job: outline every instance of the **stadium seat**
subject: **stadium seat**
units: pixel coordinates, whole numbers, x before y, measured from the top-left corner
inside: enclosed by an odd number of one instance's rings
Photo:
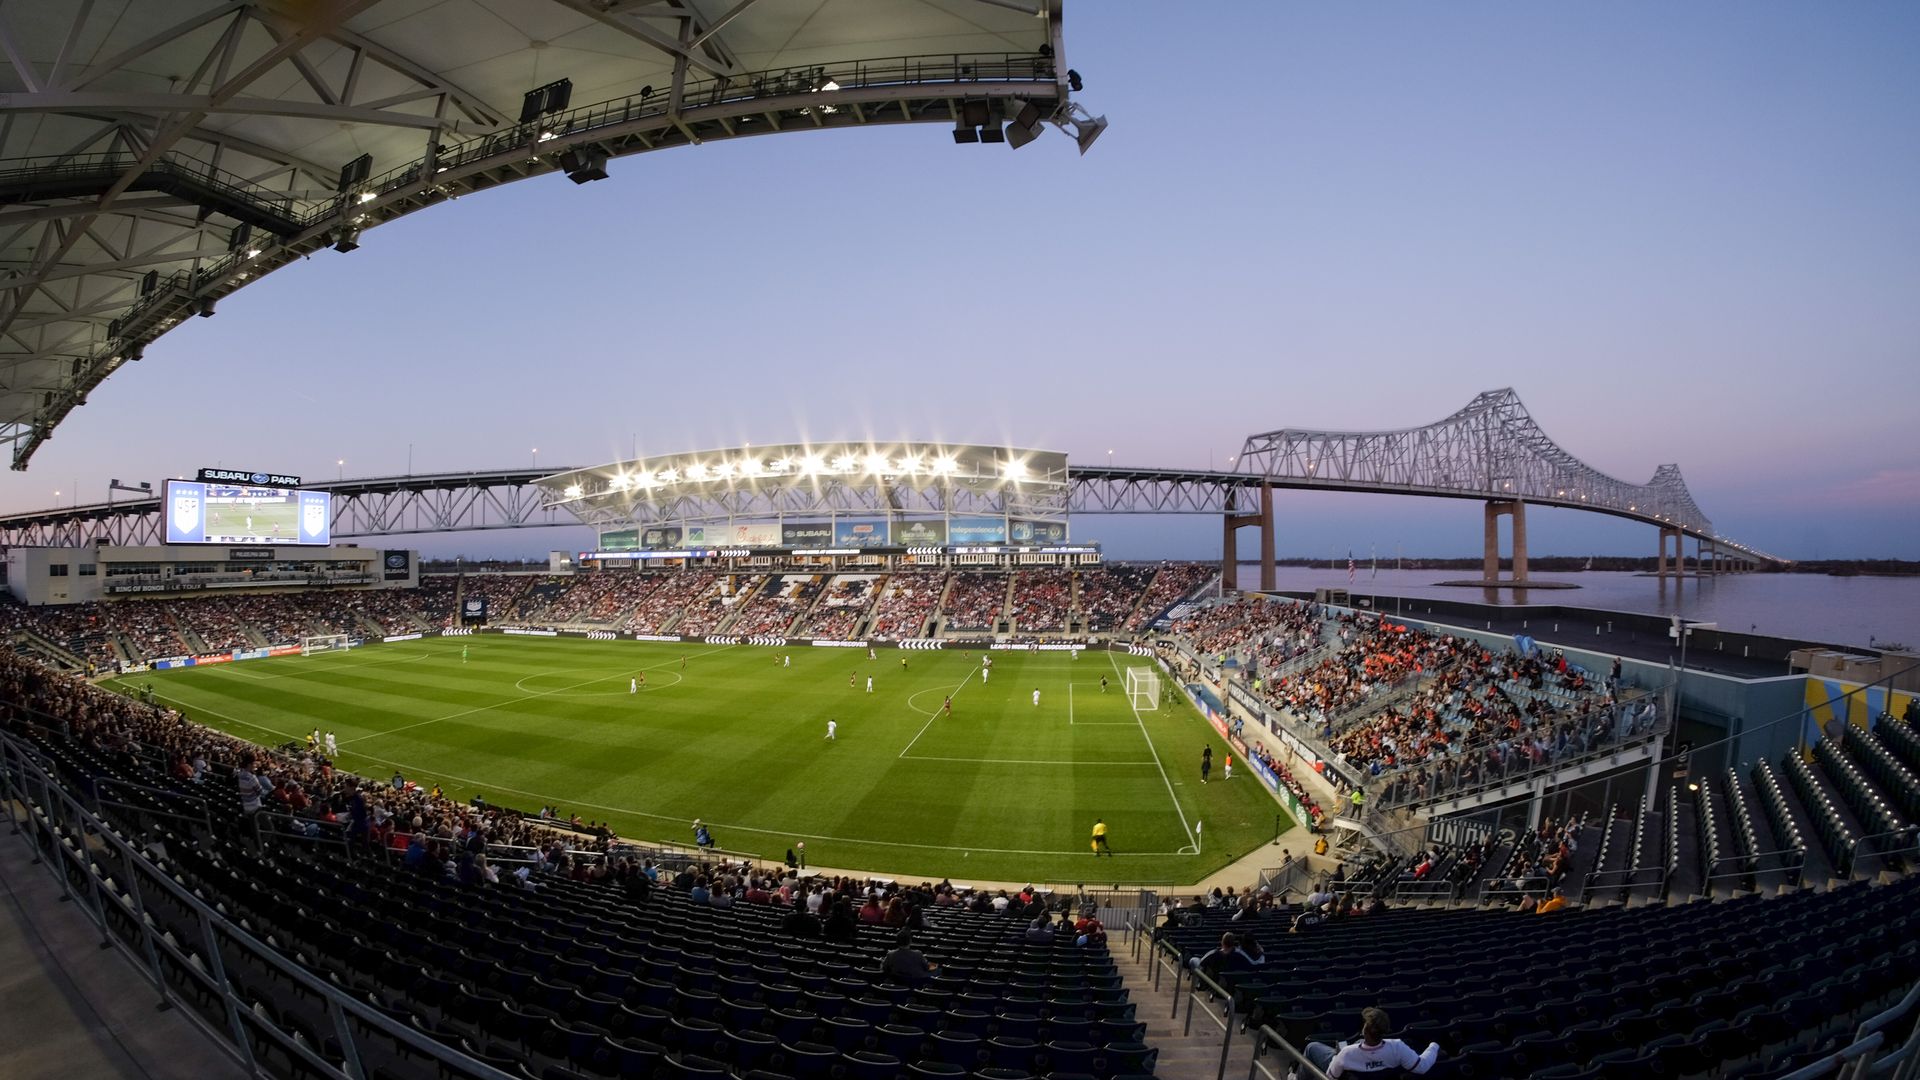
[[[871,1051],[859,1050],[844,1055],[845,1080],[895,1080],[901,1070],[901,1060],[891,1055]]]

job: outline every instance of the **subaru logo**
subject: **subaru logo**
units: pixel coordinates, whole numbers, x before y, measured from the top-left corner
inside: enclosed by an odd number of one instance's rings
[[[249,479],[255,484],[259,484],[263,485],[267,483],[269,479],[267,474],[260,472],[254,472]]]
[[[394,569],[402,569],[406,568],[407,562],[407,557],[403,554],[391,554],[386,557],[386,567]]]

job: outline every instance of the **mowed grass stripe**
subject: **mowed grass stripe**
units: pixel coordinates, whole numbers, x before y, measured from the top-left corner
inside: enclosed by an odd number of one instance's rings
[[[884,652],[870,662],[860,650],[727,648],[486,635],[140,676],[198,720],[268,743],[317,727],[348,737],[380,736],[343,749],[343,767],[381,777],[397,768],[422,783],[438,781],[457,797],[477,794],[530,809],[548,801],[612,823],[623,835],[686,842],[693,816],[715,825],[721,845],[776,856],[805,839],[812,862],[906,874],[1049,880],[1193,880],[1272,835],[1277,804],[1251,779],[1201,788],[1185,775],[1213,730],[1184,707],[1132,717],[1116,676],[1107,695],[1098,694],[1098,672],[1115,672],[1099,654],[996,654],[991,683],[979,685],[979,652],[912,653]],[[1205,855],[1175,855],[1187,843],[1169,788],[1206,824]],[[1094,816],[1106,818],[1119,859],[1092,861],[1086,837]],[[624,670],[647,667],[650,690],[627,695]],[[425,659],[369,664],[386,649],[423,651]],[[955,716],[938,716],[940,699],[972,676],[955,695]],[[1069,724],[1067,686],[1071,684],[1074,720],[1106,720],[1114,726]],[[1157,746],[1173,779],[1164,782],[1150,760]],[[823,739],[829,716],[840,721],[840,739]],[[899,754],[924,726],[925,736],[904,759]],[[581,692],[538,693],[576,682]],[[1030,704],[1033,686],[1043,689],[1040,709]]]

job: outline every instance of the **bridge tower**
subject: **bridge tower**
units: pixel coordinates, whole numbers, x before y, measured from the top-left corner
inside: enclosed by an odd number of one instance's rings
[[[1517,499],[1488,500],[1485,507],[1485,520],[1483,570],[1483,580],[1489,582],[1500,581],[1500,517],[1508,515],[1512,516],[1512,582],[1517,584],[1528,582],[1527,543],[1524,501]]]
[[[1260,531],[1260,590],[1271,591],[1277,588],[1273,502],[1273,486],[1263,483],[1259,488],[1258,507],[1251,511],[1242,511],[1239,504],[1243,488],[1230,489],[1223,523],[1222,590],[1237,588],[1237,531],[1244,527],[1257,527]]]

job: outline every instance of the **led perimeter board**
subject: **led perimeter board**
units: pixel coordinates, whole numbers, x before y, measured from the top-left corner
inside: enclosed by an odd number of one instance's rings
[[[257,544],[324,545],[330,544],[331,510],[329,492],[241,483],[169,480],[165,484],[165,542],[171,544]]]

